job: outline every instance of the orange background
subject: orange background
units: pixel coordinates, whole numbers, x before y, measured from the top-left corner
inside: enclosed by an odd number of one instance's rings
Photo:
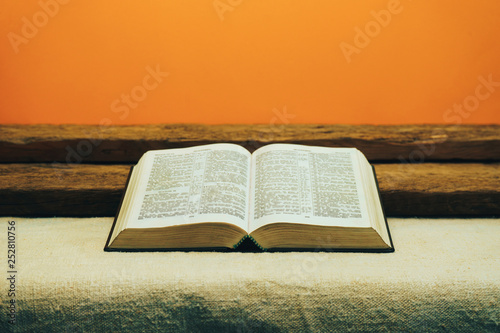
[[[153,0],[149,1],[131,0],[58,0],[1,1],[0,17],[0,123],[68,123],[97,124],[101,122],[117,124],[172,123],[352,123],[392,124],[415,123],[500,123],[500,86],[480,101],[473,111],[460,114],[447,110],[467,98],[473,102],[480,75],[500,83],[500,1],[402,0],[386,26],[376,23],[372,11],[386,10],[392,1],[274,0]],[[347,59],[340,45],[355,45],[356,28],[363,30],[372,27],[370,40]],[[144,79],[151,89],[155,80],[147,79],[148,69],[158,68],[170,74],[150,90],[144,90]],[[121,97],[136,93],[136,100],[127,105]],[[27,29],[26,24],[35,24],[35,31]]]

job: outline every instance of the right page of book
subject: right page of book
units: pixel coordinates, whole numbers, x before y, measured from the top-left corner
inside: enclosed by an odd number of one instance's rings
[[[358,154],[356,148],[338,148],[318,147],[290,144],[271,144],[256,150],[252,156],[252,171],[249,233],[269,223],[283,222],[320,225],[325,226],[358,227],[370,227],[366,198],[363,186]]]

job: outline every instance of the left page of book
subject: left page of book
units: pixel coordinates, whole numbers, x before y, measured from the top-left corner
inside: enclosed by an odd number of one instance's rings
[[[233,144],[213,144],[195,147],[149,151],[141,158],[139,179],[137,184],[127,212],[123,215],[127,218],[126,228],[151,228],[207,222],[218,222],[234,224],[246,231],[249,211],[250,161],[251,155],[247,150],[240,146]]]

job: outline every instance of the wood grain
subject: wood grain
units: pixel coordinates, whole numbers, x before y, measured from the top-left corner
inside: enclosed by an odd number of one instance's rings
[[[177,124],[169,125],[113,126],[73,125],[0,125],[0,162],[7,163],[28,162],[35,163],[56,161],[67,163],[135,163],[146,150],[182,147],[220,142],[230,142],[240,144],[252,151],[261,146],[275,142],[296,143],[323,146],[356,147],[362,151],[370,161],[394,161],[406,163],[455,160],[466,161],[500,161],[500,125],[405,125],[399,126],[343,125],[194,125]]]
[[[56,164],[0,164],[0,216],[71,216],[78,217],[101,216],[114,216],[123,192],[130,165],[110,165]],[[500,216],[500,163],[486,164],[475,163],[450,164],[424,163],[422,164],[375,164],[383,203],[388,216]]]
[[[388,216],[500,216],[500,164],[496,163],[492,164],[464,163],[457,164],[424,163],[420,164],[379,164],[375,166],[383,203]]]

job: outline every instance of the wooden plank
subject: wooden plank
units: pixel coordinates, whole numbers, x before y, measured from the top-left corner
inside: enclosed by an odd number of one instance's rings
[[[84,163],[89,162],[135,163],[146,150],[182,147],[220,142],[230,142],[240,144],[252,151],[266,144],[277,142],[294,143],[323,146],[356,147],[364,153],[370,161],[423,162],[453,160],[476,161],[500,161],[500,125],[404,125],[400,126],[302,125],[176,125],[111,126],[75,125],[0,125],[0,162],[8,163],[27,162],[37,163],[42,162]]]
[[[382,199],[387,215],[394,216],[500,216],[500,164],[496,163],[488,164],[469,163],[452,164],[430,163],[420,164],[379,164],[375,166]]]
[[[63,164],[59,165],[51,164],[0,164],[0,216],[28,216],[39,217],[62,216],[88,217],[95,216],[114,216],[123,192],[130,166],[122,165],[107,165]]]
[[[114,216],[122,194],[130,166],[126,165],[107,165],[63,164],[59,165],[43,164],[0,164],[0,216],[73,216],[77,217],[98,216]],[[447,164],[426,163],[422,164],[379,164],[375,165],[383,203],[388,216],[500,216],[500,164]]]

